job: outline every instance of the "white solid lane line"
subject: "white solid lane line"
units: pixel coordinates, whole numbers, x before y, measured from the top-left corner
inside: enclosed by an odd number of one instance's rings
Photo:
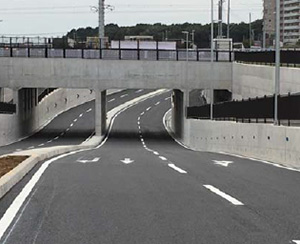
[[[188,173],[184,170],[180,168],[173,164],[168,164],[169,167],[182,174],[186,174]]]
[[[110,104],[110,102],[114,102],[116,99],[115,98],[108,101]]]
[[[129,95],[127,94],[123,94],[125,95],[120,96],[120,98],[123,98]]]
[[[32,191],[34,187],[45,171],[51,163],[67,156],[72,155],[78,152],[79,151],[74,151],[76,152],[73,152],[58,156],[45,162],[33,176],[26,186],[22,189],[21,193],[17,196],[13,202],[9,207],[3,216],[0,221],[0,240],[1,240],[4,234],[10,225],[25,201]],[[20,215],[20,218],[23,212],[23,210]]]
[[[212,192],[220,196],[228,201],[234,205],[239,206],[245,205],[243,203],[227,194],[221,191],[213,186],[209,185],[205,185],[203,186]]]

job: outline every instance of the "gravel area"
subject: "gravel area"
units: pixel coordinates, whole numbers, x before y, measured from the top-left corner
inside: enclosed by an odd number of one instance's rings
[[[0,159],[0,178],[4,175],[12,170],[28,158],[30,157],[28,156],[9,156],[1,158]]]

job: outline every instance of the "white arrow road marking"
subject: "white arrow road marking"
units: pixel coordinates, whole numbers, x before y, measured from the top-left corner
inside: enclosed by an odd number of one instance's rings
[[[77,162],[85,164],[88,163],[94,163],[99,161],[101,159],[99,158],[95,158],[92,160],[84,160],[78,159]]]
[[[184,170],[180,168],[173,164],[168,164],[169,167],[173,169],[182,174],[186,174],[188,173]]]
[[[220,196],[228,201],[234,205],[235,205],[239,206],[244,205],[244,204],[236,199],[225,193],[221,191],[213,186],[209,185],[205,185],[203,186],[212,192]]]
[[[300,244],[300,240],[293,240],[292,242],[297,243],[295,244]]]
[[[125,164],[130,164],[134,162],[135,161],[130,159],[130,158],[126,158],[123,160],[119,160]]]
[[[233,162],[231,161],[221,161],[213,160],[213,163],[214,161],[216,165],[221,165],[219,166],[227,167],[231,164],[233,164]]]

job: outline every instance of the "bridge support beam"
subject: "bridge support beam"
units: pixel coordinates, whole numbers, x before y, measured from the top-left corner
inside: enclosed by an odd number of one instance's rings
[[[172,123],[173,130],[176,136],[180,139],[184,138],[184,132],[186,128],[184,127],[188,126],[185,122],[185,121],[187,117],[187,108],[189,105],[189,90],[183,90],[185,91],[177,90],[173,90],[173,95],[172,99],[173,103],[172,116]]]
[[[106,90],[100,91],[102,90],[95,90],[95,128],[96,136],[101,136],[105,134],[107,129],[107,118],[106,99]]]

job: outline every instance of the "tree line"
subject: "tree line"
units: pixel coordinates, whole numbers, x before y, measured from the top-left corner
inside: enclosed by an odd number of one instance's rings
[[[201,25],[203,24],[188,23],[167,25],[165,24],[158,23],[154,24],[138,24],[134,26],[127,26],[123,27],[115,24],[109,24],[105,26],[105,35],[111,40],[123,40],[125,36],[134,36],[138,35],[149,36],[153,36],[155,41],[168,40],[177,40],[184,39],[183,31],[195,32],[195,44],[200,48],[208,48],[210,45],[210,24]],[[238,24],[230,24],[230,36],[234,42],[243,42],[245,47],[249,47],[249,24],[242,22]],[[89,37],[98,36],[98,28],[87,27],[85,28],[74,29],[67,33],[67,37],[74,39],[79,42],[84,42],[88,36]],[[252,27],[254,40],[262,40],[262,35],[263,21],[260,19],[251,23]],[[223,33],[225,34],[227,29],[227,25],[223,23]],[[217,33],[217,24],[215,24],[214,32]]]

